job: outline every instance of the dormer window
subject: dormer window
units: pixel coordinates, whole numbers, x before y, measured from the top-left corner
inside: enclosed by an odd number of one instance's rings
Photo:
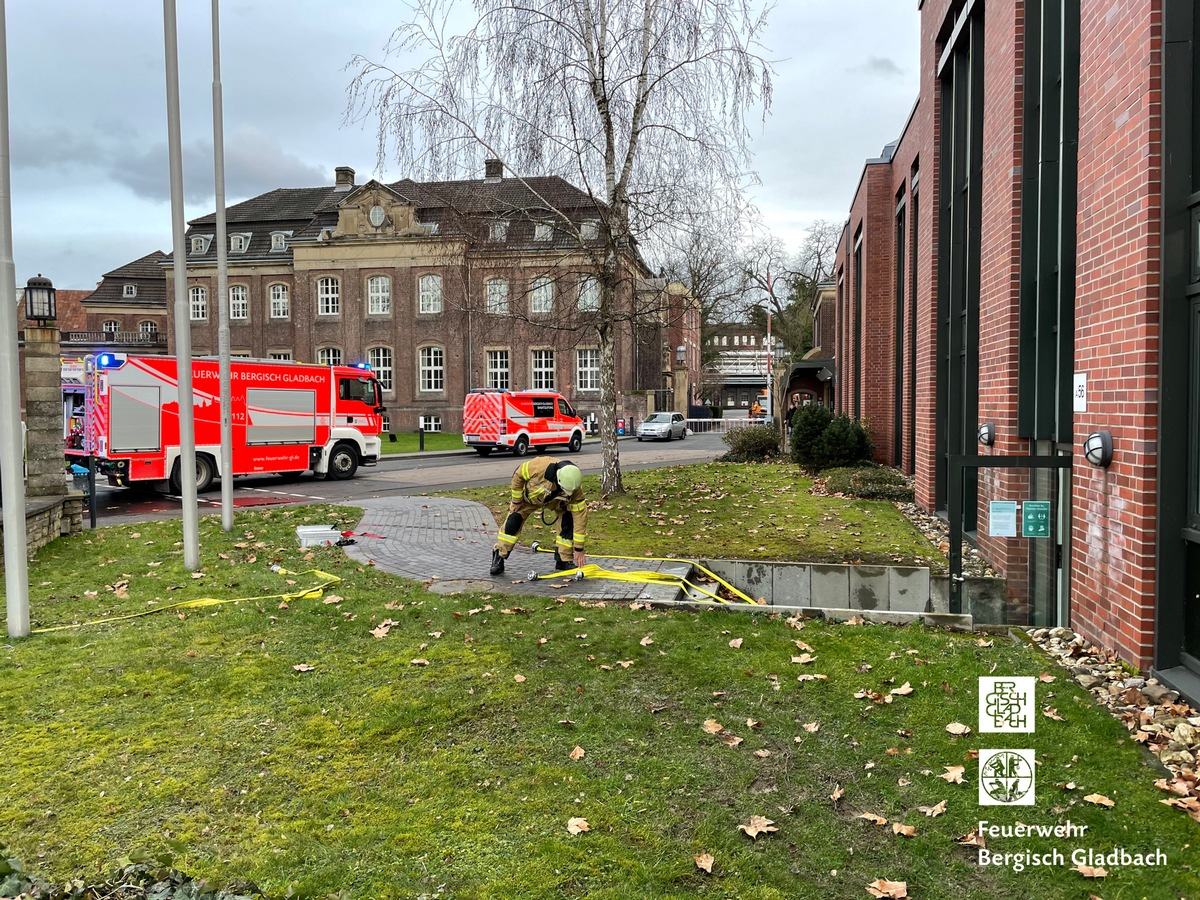
[[[489,228],[489,241],[496,242],[506,242],[509,224],[507,220],[491,222]]]
[[[194,235],[191,239],[191,253],[197,255],[201,255],[207,252],[212,236],[200,235]]]
[[[230,252],[237,253],[243,253],[248,249],[250,238],[250,234],[239,234],[230,235]]]
[[[599,231],[599,222],[596,220],[587,220],[581,223],[580,231],[580,235],[583,240],[594,240],[598,237]]]
[[[537,222],[535,226],[534,240],[538,242],[547,242],[552,240],[553,236],[553,227],[551,223],[547,222]]]
[[[291,231],[278,231],[271,233],[271,244],[270,248],[272,252],[286,251],[287,247],[287,238],[291,235]]]
[[[125,298],[133,298],[137,296],[137,288],[135,284],[127,284],[129,283],[123,285],[123,289],[122,296]]]
[[[327,227],[321,229],[317,241],[324,242],[331,240],[333,232],[332,228]]]

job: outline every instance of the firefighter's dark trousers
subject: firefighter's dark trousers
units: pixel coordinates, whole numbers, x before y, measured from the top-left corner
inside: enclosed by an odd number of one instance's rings
[[[556,542],[556,556],[559,561],[569,564],[573,561],[573,517],[566,507],[566,503],[560,499],[555,500],[543,507],[525,501],[510,504],[509,513],[498,534],[494,548],[502,558],[507,559],[517,541],[517,537],[528,517],[545,509],[555,511],[558,518],[559,532]]]

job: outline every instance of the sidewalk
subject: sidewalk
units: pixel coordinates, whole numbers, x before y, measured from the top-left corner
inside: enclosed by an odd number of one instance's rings
[[[400,496],[357,500],[347,504],[364,508],[364,515],[354,531],[380,534],[382,538],[356,537],[357,543],[344,548],[350,557],[396,575],[425,582],[431,591],[444,594],[466,591],[498,591],[551,598],[564,597],[597,601],[674,600],[682,596],[679,588],[666,585],[640,584],[602,579],[572,581],[568,571],[560,578],[528,582],[524,579],[531,570],[547,575],[553,571],[554,557],[549,553],[529,553],[530,533],[523,530],[519,545],[508,559],[504,575],[492,577],[487,573],[498,528],[487,506],[461,499]],[[607,569],[660,571],[686,575],[690,565],[649,560],[638,562],[589,555],[588,560]]]

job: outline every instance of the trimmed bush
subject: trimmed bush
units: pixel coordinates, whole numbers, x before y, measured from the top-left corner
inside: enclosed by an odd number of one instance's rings
[[[865,499],[875,499],[902,502],[912,502],[914,498],[913,488],[904,477],[894,470],[877,466],[829,469],[825,474],[826,488],[830,493],[838,493]]]
[[[730,447],[730,451],[720,457],[719,461],[732,462],[758,462],[774,458],[780,454],[779,437],[777,430],[773,425],[750,425],[729,430],[722,436],[725,443]]]
[[[839,415],[834,418],[815,444],[814,453],[822,469],[851,465],[855,463],[869,460],[872,452],[872,444],[863,427],[859,422],[846,415]]]
[[[815,445],[833,419],[833,413],[823,405],[809,404],[798,409],[793,417],[790,438],[790,451],[793,461],[806,468],[820,468],[814,456]]]

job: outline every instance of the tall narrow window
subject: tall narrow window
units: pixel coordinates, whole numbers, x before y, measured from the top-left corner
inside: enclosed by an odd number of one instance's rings
[[[421,276],[418,283],[419,301],[419,313],[426,314],[432,314],[441,313],[443,309],[442,288],[443,284],[442,276],[437,274],[427,274]]]
[[[598,391],[600,387],[600,368],[599,349],[593,348],[584,348],[576,351],[576,389],[580,391]]]
[[[583,311],[594,311],[598,309],[600,304],[600,287],[598,279],[594,276],[584,275],[579,278],[579,289],[578,310]]]
[[[504,315],[508,313],[508,283],[505,279],[494,278],[488,280],[486,284],[486,313],[497,315]]]
[[[552,279],[548,276],[540,276],[533,279],[530,284],[530,314],[550,314],[553,310],[553,294],[554,284]]]
[[[444,350],[439,347],[427,346],[419,349],[418,358],[419,363],[418,380],[419,390],[423,392],[439,392],[444,390],[445,384],[445,375]]]
[[[229,288],[229,318],[232,320],[245,320],[248,316],[248,291],[245,285],[234,285]]]
[[[854,300],[852,356],[853,360],[852,392],[853,396],[853,414],[855,418],[861,418],[862,375],[863,333],[862,321],[865,291],[863,261],[863,238],[861,224],[854,243],[853,264],[853,281],[852,288]]]
[[[904,376],[905,316],[906,309],[905,294],[906,283],[905,278],[907,227],[907,214],[905,189],[902,185],[897,196],[895,215],[894,246],[895,333],[893,389],[894,402],[893,439],[893,449],[892,464],[898,467],[903,463],[903,427],[905,411],[903,401],[904,396],[903,383]]]
[[[337,277],[328,276],[318,279],[317,284],[317,314],[324,316],[336,316],[340,314],[340,283]]]
[[[194,321],[207,319],[207,290],[202,286],[194,286],[189,289],[189,297],[190,319]]]
[[[532,377],[532,385],[534,389],[546,390],[555,388],[555,355],[553,350],[547,349],[534,349],[532,353],[532,363],[531,367]]]
[[[387,315],[391,313],[391,280],[388,276],[376,275],[367,279],[368,315]]]
[[[391,349],[386,347],[373,347],[368,350],[368,362],[382,389],[389,392],[393,390],[393,354]]]
[[[491,349],[486,351],[487,369],[486,377],[487,379],[486,386],[493,389],[508,390],[510,386],[510,360],[509,349]]]
[[[948,498],[949,456],[975,454],[978,419],[979,327],[984,89],[984,37],[981,4],[965,6],[953,31],[954,39],[944,50],[937,70],[941,85],[941,108],[938,315],[938,381],[936,391],[936,434],[935,503],[945,510]],[[962,526],[968,532],[975,530],[978,484],[975,468],[967,470],[962,483]]]
[[[908,406],[909,412],[908,433],[909,462],[906,473],[913,475],[916,471],[917,373],[917,330],[919,299],[918,286],[918,248],[920,217],[919,168],[915,162],[911,177],[911,227],[909,271],[910,288],[909,293],[908,344]]]
[[[156,322],[152,320],[144,320],[139,323],[139,333],[148,336],[153,336],[158,334],[158,326]]]
[[[340,348],[334,347],[325,347],[317,349],[317,364],[327,366],[334,366],[341,365],[342,355]]]
[[[290,292],[287,284],[277,283],[269,286],[270,315],[272,319],[288,319],[290,315]]]

